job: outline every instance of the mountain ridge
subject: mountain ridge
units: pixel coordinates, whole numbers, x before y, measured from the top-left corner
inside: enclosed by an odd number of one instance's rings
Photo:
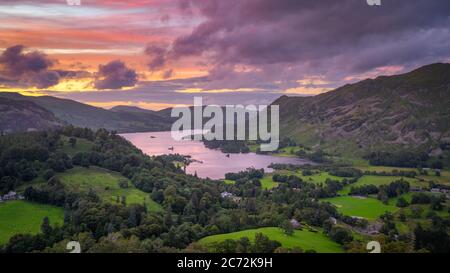
[[[450,64],[437,63],[425,66],[407,73],[393,76],[381,76],[374,79],[368,79],[352,84],[345,85],[327,93],[309,97],[294,97],[282,96],[271,104],[280,106],[280,121],[281,135],[290,137],[311,146],[320,145],[335,151],[341,151],[350,147],[344,142],[353,142],[358,149],[370,150],[396,146],[407,146],[424,149],[435,147],[442,141],[450,141]]]
[[[406,147],[425,150],[436,149],[440,144],[450,142],[450,64],[438,63],[425,66],[404,74],[389,76],[380,76],[374,79],[368,79],[352,84],[348,84],[326,93],[307,97],[296,97],[282,96],[272,103],[280,106],[280,135],[289,137],[307,146],[323,148],[335,153],[387,149],[394,147]],[[43,130],[68,124],[95,129],[103,128],[121,133],[130,132],[161,131],[170,130],[173,120],[170,116],[170,108],[154,111],[131,106],[116,106],[109,110],[88,105],[76,101],[48,96],[29,97],[14,93],[0,93],[0,105],[5,109],[8,103],[15,105],[16,109],[4,110],[9,115],[2,115],[2,119],[8,121],[2,123],[1,130],[18,131],[28,130],[28,128],[13,125],[14,117],[11,113],[18,114],[17,121],[26,117],[16,113],[26,111],[25,104],[19,105],[11,102],[27,101],[30,108],[43,115],[36,114],[31,129],[40,129],[37,125],[42,124]]]
[[[120,133],[132,132],[161,131],[169,130],[171,123],[170,119],[149,111],[144,112],[122,111],[117,111],[109,110],[85,104],[69,99],[63,99],[50,96],[40,96],[36,97],[26,96],[16,93],[8,93],[4,92],[0,94],[0,98],[4,98],[15,101],[26,101],[31,102],[53,113],[56,118],[62,122],[79,127],[87,127],[93,129],[103,128]]]

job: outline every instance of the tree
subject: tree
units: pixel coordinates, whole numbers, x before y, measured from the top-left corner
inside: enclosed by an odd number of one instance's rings
[[[171,211],[169,208],[169,211],[168,209],[164,215],[164,225],[166,228],[170,228],[173,224],[173,220]]]
[[[77,139],[73,137],[72,136],[69,140],[69,144],[70,142],[71,147],[75,147],[77,142]]]
[[[245,207],[247,212],[252,213],[256,212],[256,199],[254,198],[248,198],[246,204],[246,206]]]
[[[123,189],[125,189],[129,188],[129,184],[127,180],[123,179],[120,179],[118,183],[118,186]]]
[[[51,169],[49,169],[45,171],[44,175],[44,179],[48,180],[54,176],[55,174],[55,172]]]
[[[236,252],[239,253],[248,253],[251,245],[251,243],[248,237],[243,237],[238,240],[238,243],[236,247]]]
[[[254,254],[255,253],[273,253],[277,248],[281,246],[281,245],[282,244],[277,241],[273,241],[271,240],[266,236],[261,233],[257,233],[256,232],[255,237],[254,245],[252,246]]]
[[[53,229],[52,228],[50,225],[50,222],[48,217],[44,217],[43,220],[42,224],[41,225],[41,231],[45,236],[49,236],[52,232]]]
[[[443,220],[439,217],[435,217],[432,222],[433,222],[429,229],[424,229],[420,224],[416,227],[414,231],[415,239],[415,250],[425,249],[430,251],[433,253],[448,253],[450,250],[450,238],[447,233],[447,228]]]
[[[352,237],[351,233],[346,229],[342,227],[335,226],[331,228],[330,234],[330,238],[340,244],[343,244],[352,241],[353,238]]]
[[[439,211],[443,209],[443,204],[442,206],[440,198],[436,197],[432,197],[431,200],[430,205],[433,211],[434,210]]]
[[[412,217],[415,218],[420,218],[423,211],[422,207],[416,206],[415,206],[411,208]]]
[[[400,212],[399,216],[399,220],[402,222],[406,222],[407,218],[408,217],[404,214],[406,213]]]
[[[281,224],[280,226],[283,230],[286,235],[290,236],[294,233],[294,229],[290,221],[288,220],[284,220]]]
[[[398,198],[398,199],[396,203],[396,206],[401,208],[406,207],[410,204],[402,197]]]
[[[432,168],[435,169],[443,169],[443,165],[442,161],[436,161],[432,163]]]
[[[17,182],[15,178],[14,177],[6,176],[5,176],[0,179],[0,193],[6,193],[14,189],[16,182]]]
[[[128,224],[131,227],[136,227],[138,224],[136,212],[136,208],[133,206],[132,206],[129,211]]]

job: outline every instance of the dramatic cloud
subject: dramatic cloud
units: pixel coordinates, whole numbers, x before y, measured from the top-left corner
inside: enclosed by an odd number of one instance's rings
[[[245,80],[295,80],[295,75],[302,77],[307,73],[312,74],[328,75],[338,80],[349,74],[366,73],[379,67],[394,65],[401,65],[408,68],[426,63],[446,60],[450,55],[450,1],[445,0],[385,1],[381,7],[368,6],[364,1],[344,1],[326,0],[320,1],[298,0],[275,1],[269,0],[254,0],[250,1],[232,0],[189,1],[183,0],[181,7],[191,13],[198,14],[206,19],[189,34],[177,38],[163,57],[163,50],[158,51],[157,58],[159,65],[174,62],[186,57],[200,57],[213,67],[211,79],[223,83],[221,79],[240,81],[243,86],[249,82]],[[238,66],[246,66],[250,69],[244,73],[236,73]],[[236,74],[245,74],[242,78]]]
[[[7,48],[0,57],[0,73],[2,76],[0,79],[4,84],[30,87],[45,88],[58,84],[60,77],[59,72],[48,70],[54,63],[45,54],[35,51],[24,53],[25,47],[21,45],[18,45]]]
[[[167,51],[164,47],[155,45],[149,45],[145,50],[145,54],[147,54],[150,58],[151,59],[149,63],[148,64],[149,69],[152,71],[158,70],[164,67],[165,63],[165,56],[167,52]]]
[[[113,61],[105,65],[100,65],[98,72],[96,75],[96,79],[94,83],[95,88],[100,89],[120,89],[124,87],[131,87],[135,86],[138,80],[137,73],[132,69],[127,68],[123,61],[117,60]]]
[[[35,52],[21,48],[11,49],[7,56],[14,56],[19,62],[4,61],[0,65],[0,90],[30,87],[31,92],[53,92],[60,95],[108,105],[108,100],[137,102],[154,101],[160,103],[192,103],[192,96],[199,95],[217,104],[266,102],[283,94],[310,95],[321,93],[345,84],[377,76],[402,73],[427,64],[450,61],[450,0],[383,0],[381,6],[368,6],[366,0],[195,0],[136,0],[130,1],[100,0],[84,1],[82,6],[72,7],[59,0],[2,0],[0,4],[0,51],[16,44],[24,44],[40,51]],[[103,65],[114,60],[122,60],[122,64]],[[127,86],[127,92],[119,91]]]

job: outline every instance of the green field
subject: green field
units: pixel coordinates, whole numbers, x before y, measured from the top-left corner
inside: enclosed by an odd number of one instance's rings
[[[345,215],[349,216],[353,216],[362,217],[371,220],[377,219],[381,215],[387,211],[394,212],[399,209],[393,205],[386,205],[377,199],[373,198],[360,198],[348,196],[339,196],[341,197],[328,198],[322,199],[322,201],[329,202],[336,206],[338,211]]]
[[[273,155],[279,156],[290,157],[297,157],[296,152],[297,152],[303,149],[299,148],[301,147],[295,146],[290,146],[292,147],[287,147],[279,149],[276,154],[275,152]]]
[[[19,200],[17,201],[11,201],[3,203],[0,203],[0,245],[6,243],[13,235],[21,233],[26,234],[35,234],[39,233],[43,218],[48,217],[51,225],[63,225],[64,213],[62,208]]]
[[[145,204],[150,211],[161,211],[162,209],[160,205],[152,200],[148,194],[134,187],[129,180],[119,174],[104,169],[91,167],[92,168],[75,168],[58,175],[58,177],[67,188],[75,192],[87,192],[91,189],[98,194],[103,201],[112,203],[116,203],[118,197],[125,196],[127,205],[132,204]],[[122,180],[128,181],[129,187],[125,189],[120,188],[118,184]]]
[[[62,151],[71,156],[73,156],[76,154],[80,152],[86,152],[91,151],[92,147],[93,147],[93,143],[85,139],[81,138],[77,138],[76,137],[77,141],[74,147],[69,143],[69,138],[65,136],[62,140],[63,145],[62,150]]]
[[[439,173],[441,174],[440,176],[436,176],[434,171],[428,171],[428,176],[420,176],[418,177],[427,181],[433,181],[437,183],[441,183],[443,184],[450,185],[450,171],[444,170]]]
[[[424,182],[420,182],[420,181],[414,178],[409,178],[397,176],[381,176],[365,175],[360,178],[359,178],[357,182],[350,185],[347,185],[345,188],[338,193],[343,194],[347,194],[350,192],[350,188],[365,185],[373,185],[378,186],[383,185],[387,185],[395,181],[402,179],[409,182],[411,187],[426,187],[429,185],[428,184]]]
[[[391,172],[395,170],[400,171],[404,171],[408,172],[411,171],[415,171],[417,174],[417,170],[416,168],[398,167],[380,166],[375,166],[369,165],[367,162],[367,166],[361,166],[355,167],[363,171],[380,172]]]
[[[382,172],[389,172],[389,173],[395,170],[408,172],[413,171],[417,173],[418,175],[418,169],[416,168],[397,167],[381,166],[372,166],[368,164],[368,162],[363,163],[359,162],[357,162],[356,167],[357,168],[363,171]],[[428,170],[428,175],[419,175],[416,177],[427,181],[433,181],[438,183],[449,184],[450,184],[450,171],[448,170],[443,170],[440,172],[442,176],[436,176],[434,170]]]
[[[273,189],[273,188],[278,186],[278,183],[273,181],[272,176],[265,176],[261,179],[260,180],[262,189],[268,190]]]
[[[215,242],[221,242],[230,239],[237,240],[243,237],[247,237],[253,242],[256,233],[261,233],[267,236],[272,240],[279,241],[282,245],[284,247],[288,248],[299,247],[305,250],[314,250],[320,253],[341,253],[343,250],[340,245],[333,241],[321,232],[313,232],[305,230],[296,230],[292,236],[289,236],[284,233],[282,229],[274,227],[268,227],[264,228],[252,229],[238,232],[209,236],[202,239],[198,242],[205,245],[210,245]]]
[[[390,198],[388,202],[389,205],[396,206],[397,202],[399,198],[403,198],[409,203],[410,203],[412,199],[412,195],[414,194],[413,192],[409,192],[404,194],[403,194],[400,196],[394,198]]]
[[[302,176],[304,175],[300,172],[297,172],[296,175],[304,181],[307,182],[311,182],[315,184],[318,184],[325,183],[326,180],[329,179],[337,181],[342,181],[344,178],[331,175],[327,172],[322,172],[314,174],[310,176]]]
[[[342,181],[344,178],[331,175],[327,172],[319,171],[314,171],[314,174],[308,176],[304,176],[301,171],[295,171],[281,170],[275,172],[280,174],[287,175],[295,175],[303,180],[303,181],[312,183],[317,184],[321,184],[325,183],[326,180],[329,179],[337,181]]]
[[[330,179],[338,181],[342,181],[344,179],[343,178],[331,175],[327,172],[317,172],[312,175],[308,176],[303,176],[301,171],[295,171],[297,172],[292,171],[282,170],[280,171],[276,171],[276,173],[284,175],[295,175],[303,180],[303,181],[312,183],[317,184],[323,184],[328,179]],[[280,184],[277,182],[273,181],[272,176],[270,174],[263,177],[265,178],[260,179],[261,183],[263,189],[273,189],[273,188],[278,186]]]
[[[226,179],[222,181],[224,182],[224,183],[228,185],[234,185],[235,183],[235,181]]]

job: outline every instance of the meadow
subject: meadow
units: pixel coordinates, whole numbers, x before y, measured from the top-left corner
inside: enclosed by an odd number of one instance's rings
[[[295,175],[302,179],[302,180],[306,182],[310,182],[316,184],[323,184],[325,183],[327,179],[329,179],[337,181],[342,181],[344,178],[331,175],[327,172],[319,171],[321,172],[315,173],[312,175],[306,176],[301,173],[303,172],[296,172]]]
[[[8,242],[11,237],[16,234],[36,234],[40,232],[40,228],[44,217],[48,217],[52,226],[57,225],[61,226],[63,223],[64,213],[62,208],[19,200],[14,201],[9,201],[4,203],[0,203],[0,245]]]
[[[78,153],[83,152],[90,152],[94,144],[92,142],[82,138],[75,138],[76,142],[74,146],[71,145],[68,137],[62,137],[62,142],[63,146],[61,148],[62,151],[71,156],[73,156]]]
[[[234,185],[235,183],[235,181],[227,179],[224,179],[223,182],[228,185]]]
[[[377,199],[369,197],[365,198],[356,197],[348,196],[341,196],[337,197],[329,198],[322,199],[322,201],[331,203],[336,206],[338,211],[345,215],[352,216],[361,217],[365,218],[369,220],[374,220],[387,211],[391,212],[395,212],[399,209],[394,205],[386,205]]]
[[[347,185],[343,190],[339,191],[339,194],[348,194],[350,191],[351,187],[356,187],[364,185],[373,185],[378,186],[383,185],[387,185],[395,181],[402,179],[410,183],[410,186],[418,188],[419,187],[426,187],[429,185],[425,182],[421,182],[417,179],[415,178],[411,178],[396,176],[379,176],[369,175],[365,175],[361,177],[360,177],[357,182],[350,185]]]
[[[134,185],[126,178],[117,173],[112,172],[107,170],[95,167],[85,168],[76,167],[63,173],[56,175],[68,189],[75,192],[87,192],[92,189],[105,202],[115,203],[122,198],[120,197],[125,196],[127,205],[134,204],[145,204],[150,211],[160,211],[162,210],[161,206],[150,198],[149,194],[142,191],[134,187]],[[119,181],[126,181],[128,184],[128,188],[123,188],[119,187]]]
[[[314,175],[307,176],[303,176],[301,171],[297,171],[297,172],[282,170],[283,171],[276,171],[276,174],[277,173],[285,175],[295,175],[303,180],[303,181],[312,183],[317,184],[324,184],[327,179],[331,179],[339,181],[343,181],[343,178],[334,176],[331,175],[326,172],[319,172],[312,174]],[[280,184],[277,182],[273,181],[273,177],[271,174],[267,174],[261,179],[260,180],[262,189],[269,190],[274,188],[278,186]],[[228,184],[234,183],[234,181],[230,180],[225,180],[224,182]]]
[[[272,176],[267,175],[260,179],[262,189],[268,190],[273,189],[273,188],[278,186],[278,183],[273,181]]]
[[[282,229],[275,227],[266,227],[264,228],[252,229],[236,232],[209,236],[202,239],[198,242],[207,246],[217,242],[221,242],[228,239],[237,240],[243,237],[247,237],[253,242],[256,233],[261,233],[273,240],[280,242],[283,247],[288,248],[299,247],[305,250],[314,250],[319,253],[341,253],[343,250],[340,245],[332,240],[321,232],[313,232],[306,230],[295,230],[291,236],[285,234]]]

